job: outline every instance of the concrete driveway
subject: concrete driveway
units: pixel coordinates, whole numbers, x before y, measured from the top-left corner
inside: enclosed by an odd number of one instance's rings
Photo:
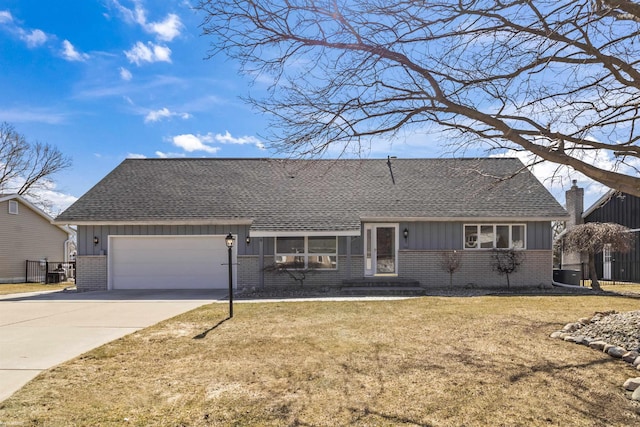
[[[227,297],[227,292],[220,290],[187,290],[183,291],[119,291],[78,293],[72,292],[59,292],[0,296],[0,401],[4,400],[41,372],[84,353],[96,347],[136,331],[195,308]]]

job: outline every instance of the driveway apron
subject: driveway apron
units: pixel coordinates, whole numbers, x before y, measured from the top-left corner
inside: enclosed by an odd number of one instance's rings
[[[206,304],[226,298],[226,292],[217,290],[183,290],[179,291],[119,291],[78,293],[70,292],[12,295],[0,297],[0,401],[6,399],[41,372],[108,342]]]

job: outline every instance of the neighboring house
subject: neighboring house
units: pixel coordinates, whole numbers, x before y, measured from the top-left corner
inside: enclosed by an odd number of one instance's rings
[[[461,267],[453,274],[453,286],[503,286],[507,282],[490,268],[492,248],[514,247],[525,255],[521,269],[510,277],[513,286],[526,286],[552,282],[552,220],[565,220],[568,214],[519,160],[508,158],[477,159],[294,160],[260,159],[127,159],[56,219],[57,224],[78,225],[77,286],[79,290],[154,288],[226,288],[228,284],[228,251],[223,238],[230,232],[236,239],[232,252],[234,286],[273,286],[296,283],[286,274],[280,274],[283,268],[298,274],[306,272],[304,285],[340,285],[344,279],[373,278],[418,280],[422,286],[448,286],[450,276],[441,266],[444,255],[456,249],[461,257]]]
[[[18,194],[4,195],[0,194],[0,283],[16,283],[25,281],[26,261],[31,260],[35,261],[48,260],[55,262],[67,262],[75,231],[63,225],[54,224],[51,217]]]
[[[636,237],[634,249],[628,253],[614,253],[606,249],[602,254],[597,254],[595,260],[598,277],[607,280],[634,282],[640,283],[640,198],[632,195],[609,191],[582,214],[583,222],[607,222],[616,223],[628,227]]]

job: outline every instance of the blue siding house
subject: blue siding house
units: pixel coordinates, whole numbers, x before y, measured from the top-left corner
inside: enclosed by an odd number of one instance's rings
[[[503,286],[502,279],[490,268],[492,250],[513,248],[525,255],[520,270],[510,279],[513,286],[537,286],[552,280],[552,246],[551,221],[567,219],[567,212],[517,158],[427,159],[385,159],[357,160],[209,159],[127,159],[57,218],[56,223],[78,226],[77,286],[79,290],[191,288],[223,288],[227,286],[227,249],[223,238],[230,232],[236,240],[232,250],[235,287],[281,286],[296,283],[287,274],[279,274],[283,269],[306,272],[305,285],[340,286],[344,281],[371,278],[408,279],[427,287],[449,286],[449,275],[442,267],[443,259],[454,250],[462,263],[453,276],[453,286]]]

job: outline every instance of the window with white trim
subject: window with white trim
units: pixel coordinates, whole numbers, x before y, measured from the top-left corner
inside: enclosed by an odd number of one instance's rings
[[[8,212],[9,214],[18,215],[18,205],[17,201],[14,200],[10,200],[8,204]]]
[[[337,268],[337,237],[333,236],[301,236],[299,237],[277,237],[275,240],[275,262],[280,267],[291,269],[306,269],[329,270]]]
[[[464,224],[464,249],[507,249],[511,248],[516,249],[526,249],[526,244],[525,236],[526,234],[526,228],[524,224]]]

